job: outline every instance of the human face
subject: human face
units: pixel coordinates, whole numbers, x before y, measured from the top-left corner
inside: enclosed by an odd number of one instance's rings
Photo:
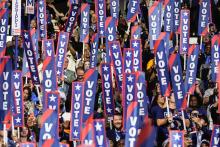
[[[197,103],[197,98],[193,96],[192,98],[191,96],[190,105],[193,107],[197,106],[198,102]]]
[[[67,69],[69,62],[68,58],[65,58],[64,65],[64,69]]]
[[[117,129],[121,129],[122,125],[122,116],[120,115],[114,115],[113,122],[114,127]]]
[[[84,70],[88,70],[90,66],[90,62],[88,61],[87,60],[84,64]]]
[[[205,53],[208,54],[212,53],[211,52],[211,46],[209,45],[207,45],[205,49]]]
[[[31,20],[31,25],[30,23],[31,28],[36,28],[36,21],[35,20]]]
[[[83,81],[84,77],[84,71],[80,69],[81,70],[77,70],[76,75],[77,73],[77,81]]]
[[[160,104],[164,105],[163,104],[165,103],[165,99],[162,95],[158,95],[157,103]]]
[[[96,14],[92,14],[91,20],[92,24],[96,24],[97,23],[97,19]]]
[[[89,58],[90,57],[90,53],[89,49],[85,49],[84,52],[84,58]]]
[[[27,127],[23,127],[21,133],[21,137],[27,137],[28,135],[28,128]]]
[[[29,92],[26,88],[23,92],[24,100],[27,100],[29,96]]]

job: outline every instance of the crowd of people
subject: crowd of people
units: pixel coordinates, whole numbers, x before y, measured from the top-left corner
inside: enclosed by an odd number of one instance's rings
[[[213,125],[220,125],[220,114],[217,113],[218,107],[218,91],[216,82],[211,81],[210,73],[212,64],[211,59],[211,40],[213,36],[219,33],[220,29],[220,1],[211,0],[212,6],[212,22],[210,22],[210,31],[203,39],[203,50],[199,50],[195,89],[194,94],[190,95],[189,106],[183,113],[176,110],[174,94],[172,93],[169,98],[169,109],[171,113],[167,115],[167,106],[165,97],[161,93],[155,62],[155,58],[154,54],[150,48],[149,39],[148,10],[154,1],[150,0],[141,0],[140,5],[140,19],[130,25],[139,25],[142,29],[141,33],[142,49],[142,71],[146,73],[147,95],[149,99],[148,110],[148,117],[152,119],[153,124],[157,129],[155,141],[155,146],[169,146],[169,130],[185,130],[184,146],[209,147]],[[72,82],[83,81],[85,73],[90,67],[90,44],[84,44],[84,51],[82,51],[83,45],[80,41],[80,19],[78,19],[69,40],[67,50],[66,57],[64,61],[64,79],[58,79],[58,89],[61,100],[60,102],[59,135],[60,142],[63,142],[73,146],[73,142],[69,141],[70,125],[70,118],[72,86]],[[8,142],[6,146],[15,146],[19,143],[32,142],[38,142],[39,140],[41,117],[43,113],[43,107],[38,99],[43,97],[37,90],[31,79],[30,74],[25,73],[23,79],[24,83],[23,88],[24,114],[25,126],[20,128],[19,133],[16,128],[13,134],[10,129],[8,132]],[[64,30],[68,16],[70,5],[69,1],[62,1],[46,0],[47,10],[47,31],[48,39],[54,39],[55,49],[57,45],[58,37],[59,32]],[[122,95],[116,88],[116,83],[113,83],[113,97],[115,105],[115,112],[112,123],[113,127],[106,121],[106,135],[109,141],[110,146],[125,146],[125,133],[122,129],[123,116]],[[10,56],[13,61],[13,69],[23,70],[24,66],[24,51],[22,37],[18,37],[17,48],[18,46],[18,55],[16,58],[14,53],[15,43],[15,36],[11,40],[7,42],[6,56]],[[121,48],[128,48],[130,43],[130,34],[127,33],[128,23],[126,20],[126,10],[121,10],[119,14],[116,39],[120,42]],[[190,37],[200,37],[197,35],[198,25],[199,0],[183,0],[182,7],[190,9],[191,16]],[[98,79],[94,111],[94,118],[105,118],[104,107],[102,96],[102,80],[99,72]],[[27,16],[25,13],[25,2],[22,0],[22,11],[24,18],[22,21],[22,29],[28,29],[37,28],[37,20],[36,15]],[[90,3],[90,20],[89,36],[90,40],[97,31],[97,15],[95,12],[95,6],[93,1],[84,1]],[[105,43],[99,43],[97,59],[97,68],[100,72],[100,64],[104,62],[105,52]],[[41,82],[43,77],[42,71],[44,58],[40,40],[39,43],[38,69]],[[106,16],[110,16],[110,0],[106,0]],[[3,130],[0,130],[0,146],[3,146]],[[8,8],[11,9],[11,2],[8,2]],[[183,78],[185,78],[185,71],[183,71]]]

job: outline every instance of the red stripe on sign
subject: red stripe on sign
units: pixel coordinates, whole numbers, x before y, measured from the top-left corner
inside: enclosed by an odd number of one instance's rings
[[[53,144],[54,143],[54,139],[48,139],[43,143],[42,147],[51,147]]]
[[[47,109],[44,113],[41,118],[41,128],[43,123],[44,124],[46,120],[50,117],[53,112],[53,110],[51,109]]]
[[[176,54],[171,54],[169,60],[169,65],[168,63],[169,67],[170,71],[176,59],[177,54],[176,56]]]
[[[82,128],[81,139],[81,140],[85,140],[85,139],[89,132],[92,127],[90,126],[93,126],[89,123],[86,123],[84,128]]]
[[[149,17],[151,15],[159,4],[159,1],[155,1],[149,10]]]
[[[32,30],[31,28],[30,35],[33,36],[35,34],[36,30],[34,27]]]
[[[3,15],[6,13],[7,9],[2,9],[0,12],[0,19],[2,19]]]
[[[158,40],[163,40],[165,37],[166,36],[166,32],[161,32],[158,38]]]
[[[204,28],[204,29],[201,34],[201,36],[206,36],[208,33],[208,27]]]
[[[165,9],[166,8],[168,4],[170,1],[171,0],[165,0],[164,5]]]
[[[89,69],[86,73],[84,77],[84,81],[85,81],[89,78],[91,78],[89,77],[93,74],[94,70],[95,69]]]
[[[107,28],[112,20],[113,17],[107,17],[105,24],[105,28],[107,31]]]
[[[88,118],[85,123],[92,123],[93,121],[93,114],[92,112]]]
[[[0,2],[0,9],[3,9],[5,6],[6,2]]]
[[[91,41],[93,44],[97,35],[97,33],[96,33],[92,36]]]
[[[169,97],[170,95],[171,87],[170,83],[169,83],[164,95],[165,97]]]
[[[127,21],[131,22],[134,22],[135,21],[138,14],[139,13],[135,13],[135,15]]]
[[[43,63],[43,67],[42,70],[45,71],[45,70],[49,64],[52,59],[52,57],[46,57],[46,58]]]
[[[87,3],[83,3],[85,4],[82,4],[81,9],[81,13],[87,8],[88,4]]]
[[[89,41],[89,34],[87,34],[84,40],[84,43],[88,43]]]
[[[161,42],[161,40],[156,40],[154,46],[154,52],[156,55],[156,53]]]
[[[3,123],[6,124],[6,129],[9,130],[10,129],[12,124],[11,125],[12,121],[11,116],[11,112],[9,111],[7,111],[6,115],[5,115]]]
[[[212,44],[212,48],[216,42],[217,41],[219,41],[219,39],[218,35],[214,35],[211,41]]]
[[[2,51],[1,53],[0,51],[0,57],[4,57],[5,56],[6,48],[6,46]]]
[[[192,55],[193,52],[196,47],[196,45],[194,44],[192,45],[191,45],[188,51],[188,58],[191,54]]]
[[[9,59],[9,57],[5,57],[1,58],[2,63],[1,61],[0,65],[0,74],[1,76],[3,72],[7,63]]]
[[[142,145],[149,137],[152,133],[153,129],[152,122],[152,120],[147,117],[149,116],[146,116],[144,120],[145,124],[144,128],[142,129],[137,140],[137,142],[136,146],[138,146],[138,147]]]
[[[127,116],[125,117],[129,118],[130,117],[132,113],[135,108],[136,106],[137,108],[138,103],[136,102],[130,102],[132,103],[128,106],[127,111]]]
[[[5,62],[4,61],[6,60],[3,60],[0,64],[0,74],[1,76],[3,72],[5,67]]]
[[[139,26],[133,26],[131,30],[131,33],[132,35],[137,31],[138,27]]]

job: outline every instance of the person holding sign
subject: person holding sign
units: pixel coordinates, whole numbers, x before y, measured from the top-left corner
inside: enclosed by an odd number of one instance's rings
[[[158,92],[154,99],[152,104],[151,111],[152,118],[153,118],[155,123],[154,125],[158,127],[157,133],[162,135],[159,136],[161,137],[157,137],[157,140],[158,146],[162,146],[163,140],[164,142],[167,138],[168,132],[168,128],[169,124],[173,121],[173,117],[171,113],[170,114],[169,116],[167,113],[167,108],[165,101],[165,97],[164,97],[159,93]]]

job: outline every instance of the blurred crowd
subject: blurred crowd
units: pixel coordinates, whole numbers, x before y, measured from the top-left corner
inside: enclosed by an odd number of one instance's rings
[[[203,39],[203,50],[200,49],[197,69],[195,93],[190,96],[189,107],[182,113],[176,110],[175,100],[173,92],[169,98],[169,108],[171,113],[167,115],[167,106],[164,97],[160,94],[160,90],[154,58],[154,55],[149,44],[148,11],[153,2],[152,0],[141,0],[140,7],[140,20],[131,24],[132,26],[137,25],[141,26],[142,30],[141,34],[143,69],[146,75],[147,89],[147,95],[149,99],[148,110],[149,118],[151,118],[155,127],[157,127],[157,135],[155,141],[155,146],[169,146],[169,130],[185,130],[185,138],[184,142],[185,146],[208,147],[210,142],[213,124],[220,124],[220,116],[217,112],[218,106],[218,95],[217,84],[211,81],[210,71],[211,67],[211,38],[220,31],[220,1],[211,0],[212,4],[212,14],[213,20],[210,24],[210,31]],[[90,67],[90,44],[85,44],[84,48],[84,52],[82,51],[83,45],[79,40],[80,26],[80,19],[78,19],[69,40],[66,57],[64,63],[64,79],[58,79],[59,93],[61,98],[60,107],[60,122],[59,126],[60,142],[68,143],[71,147],[74,144],[69,140],[70,124],[71,96],[72,82],[77,81],[83,81],[85,73]],[[17,143],[24,142],[38,142],[40,129],[40,119],[42,115],[42,106],[39,101],[39,95],[35,86],[32,82],[31,78],[29,74],[25,74],[23,91],[25,124],[18,133],[16,129],[14,133],[8,132],[8,146],[16,146]],[[46,0],[47,10],[47,16],[48,39],[54,39],[55,49],[57,44],[58,34],[60,31],[64,30],[69,11],[70,5],[68,1],[62,1]],[[122,114],[123,110],[122,103],[122,95],[115,87],[115,81],[113,81],[113,90],[114,94],[113,98],[115,103],[115,114],[113,118],[113,128],[110,128],[110,124],[106,121],[106,132],[107,137],[110,141],[110,146],[124,146],[125,134],[122,130]],[[130,41],[130,35],[126,32],[128,27],[126,19],[126,10],[121,10],[119,16],[117,30],[117,40],[120,41],[121,49],[129,47]],[[190,32],[191,37],[199,37],[197,34],[198,24],[199,0],[183,0],[182,7],[190,9],[191,17],[191,23]],[[101,77],[99,74],[94,111],[94,118],[105,118],[103,107]],[[22,10],[24,17],[22,25],[23,29],[37,28],[36,15],[27,16],[24,11],[25,1],[22,0]],[[95,12],[95,6],[93,1],[86,1],[91,4],[90,11],[90,26],[89,33],[90,39],[93,34],[97,32],[97,16]],[[22,70],[24,59],[24,54],[22,37],[18,37],[18,51],[17,64],[13,64],[13,68]],[[15,44],[15,36],[7,43],[6,55],[10,56],[15,63],[15,56],[14,52]],[[104,62],[105,50],[105,44],[99,44],[97,60],[98,58],[97,68],[100,72],[100,64]],[[38,67],[40,79],[42,81],[43,53],[40,41],[39,44],[39,50]],[[110,0],[106,0],[106,15],[110,17]],[[1,129],[0,134],[0,145],[3,141],[3,132]],[[11,1],[7,6],[11,7]],[[185,119],[183,124],[183,114]],[[185,79],[185,70],[183,76]]]

